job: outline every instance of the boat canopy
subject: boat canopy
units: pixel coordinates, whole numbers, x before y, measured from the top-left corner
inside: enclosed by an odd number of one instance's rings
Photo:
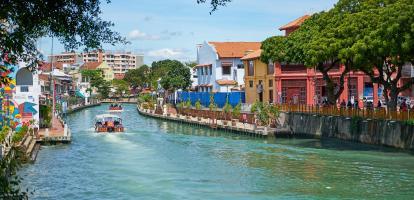
[[[97,115],[96,117],[96,121],[122,121],[122,120],[119,116],[110,114],[103,114],[101,115]]]

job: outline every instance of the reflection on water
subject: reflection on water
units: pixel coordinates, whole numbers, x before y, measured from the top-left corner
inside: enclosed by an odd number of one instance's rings
[[[36,190],[32,198],[37,199],[330,199],[334,198],[363,199],[410,199],[414,194],[414,157],[406,153],[388,149],[334,140],[296,139],[262,139],[199,127],[147,118],[138,115],[133,105],[124,105],[125,112],[120,113],[128,130],[122,134],[96,134],[92,128],[94,115],[105,113],[108,106],[104,105],[69,115],[68,119],[74,138],[72,145],[44,147],[40,153],[37,162],[33,165],[25,166],[21,173],[25,178],[25,184]]]

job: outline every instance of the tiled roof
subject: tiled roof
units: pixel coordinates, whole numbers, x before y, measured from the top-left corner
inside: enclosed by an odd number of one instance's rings
[[[232,80],[227,80],[222,79],[215,81],[220,85],[235,85],[238,83],[236,81]]]
[[[101,62],[88,62],[84,63],[81,67],[81,69],[86,70],[94,70],[98,68],[96,67],[98,67],[103,63]]]
[[[41,80],[47,82],[49,81],[49,74],[44,74],[42,73],[38,75],[39,80]]]
[[[42,63],[40,63],[39,68],[40,69],[45,72],[50,72],[52,68],[52,63],[44,62]],[[57,69],[63,70],[63,63],[55,62],[54,61],[53,66],[56,70]]]
[[[256,50],[260,49],[262,43],[258,42],[209,42],[209,44],[213,45],[215,48],[220,58],[239,58],[243,57],[246,51],[251,50]]]
[[[242,60],[249,60],[259,58],[261,55],[262,50],[260,49],[258,50],[257,50],[248,54],[245,56],[240,59]]]
[[[279,30],[285,30],[291,28],[296,28],[300,26],[306,19],[310,18],[310,15],[305,15],[301,17],[294,20],[295,21],[290,22],[287,24],[279,28]]]

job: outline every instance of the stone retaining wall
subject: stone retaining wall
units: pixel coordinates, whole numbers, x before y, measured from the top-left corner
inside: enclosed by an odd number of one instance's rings
[[[409,150],[414,150],[414,126],[404,122],[383,120],[364,120],[360,118],[352,118],[336,116],[323,116],[304,113],[281,113],[281,120],[282,126],[287,127],[291,130],[289,134],[296,135],[307,135],[315,137],[328,137],[351,141],[359,142],[367,144],[380,145]]]

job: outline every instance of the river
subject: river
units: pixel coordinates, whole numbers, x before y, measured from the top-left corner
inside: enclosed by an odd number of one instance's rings
[[[127,132],[119,134],[99,134],[94,132],[93,123],[95,115],[105,113],[108,105],[89,108],[72,114],[67,117],[73,136],[73,144],[41,147],[36,163],[24,166],[19,173],[24,179],[23,185],[33,192],[30,199],[188,199],[368,199],[412,199],[414,195],[414,155],[404,152],[335,140],[297,139],[261,139],[149,118],[138,115],[135,105],[124,105],[125,112],[121,113]]]

